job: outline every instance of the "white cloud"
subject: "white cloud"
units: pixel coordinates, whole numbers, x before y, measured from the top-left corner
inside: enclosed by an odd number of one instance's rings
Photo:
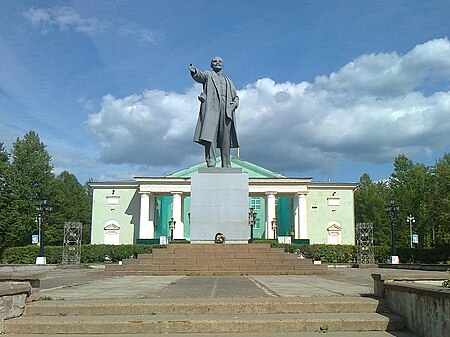
[[[312,169],[319,169],[324,173],[330,173],[340,159],[358,162],[387,163],[399,153],[410,155],[448,149],[450,98],[449,84],[450,66],[450,42],[446,39],[437,39],[417,46],[404,56],[396,53],[363,55],[328,76],[317,77],[313,83],[277,83],[267,78],[260,79],[239,91],[240,106],[237,112],[238,120],[238,134],[243,158],[280,172],[293,171],[300,172]],[[190,90],[182,94],[157,90],[146,91],[141,95],[131,95],[120,100],[110,95],[104,97],[100,112],[90,115],[87,125],[101,142],[101,160],[107,163],[129,163],[156,167],[171,166],[175,167],[192,159],[202,157],[202,148],[192,142],[199,104],[196,97],[202,88],[195,84]]]
[[[376,54],[362,55],[339,70],[327,76],[321,76],[317,77],[314,84],[319,88],[329,91],[337,93],[341,92],[347,94],[355,93],[361,95],[388,97],[394,97],[404,95],[422,86],[426,80],[434,80],[447,79],[450,75],[450,45],[448,39],[437,39],[417,46],[404,56],[400,56],[395,52],[388,54]]]
[[[51,30],[68,31],[73,31],[90,35],[102,33],[112,33],[122,37],[130,37],[136,41],[143,44],[152,43],[156,41],[159,35],[155,32],[151,30],[134,26],[130,24],[124,24],[102,20],[94,17],[86,18],[81,16],[73,7],[66,6],[61,7],[45,8],[30,8],[24,13],[24,17],[31,23],[33,27],[38,28],[45,34],[49,33]]]
[[[105,29],[108,24],[96,18],[82,18],[73,7],[55,7],[53,8],[31,8],[24,13],[25,18],[29,20],[33,26],[41,28],[45,34],[54,28],[64,31],[71,30],[88,34],[92,34]]]
[[[92,112],[94,109],[95,105],[93,101],[92,100],[88,100],[82,97],[78,97],[80,98],[77,98],[77,103],[78,103],[82,106],[84,110]]]
[[[154,31],[148,29],[129,26],[119,26],[118,31],[119,35],[126,37],[130,37],[134,39],[134,40],[143,44],[152,43],[153,43],[158,39],[159,35]]]
[[[87,122],[88,128],[97,135],[102,146],[101,158],[104,162],[117,164],[121,163],[144,164],[155,166],[176,165],[184,162],[186,156],[193,153],[192,135],[195,123],[197,105],[196,101],[199,89],[197,86],[185,94],[155,90],[146,91],[141,95],[131,95],[122,99],[117,99],[110,95],[103,97],[100,113],[91,114]]]

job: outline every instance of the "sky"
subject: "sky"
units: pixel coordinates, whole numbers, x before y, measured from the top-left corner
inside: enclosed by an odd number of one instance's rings
[[[445,153],[450,152],[450,0],[409,1],[311,0],[231,0],[216,2],[201,0],[30,1],[0,0],[0,141],[10,150],[15,140],[31,130],[37,132],[51,156],[55,174],[66,170],[74,174],[82,184],[89,179],[100,181],[130,180],[136,176],[163,176],[204,161],[204,148],[192,141],[199,108],[198,96],[202,89],[190,76],[188,68],[191,63],[200,69],[209,70],[210,58],[220,55],[224,61],[224,72],[233,82],[240,98],[240,106],[236,111],[240,158],[290,177],[312,177],[315,181],[358,182],[362,174],[368,173],[373,180],[387,179],[392,172],[395,157],[403,153],[413,161],[433,165]]]

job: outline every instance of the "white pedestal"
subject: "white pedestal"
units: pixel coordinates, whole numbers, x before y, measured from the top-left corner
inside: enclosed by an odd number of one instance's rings
[[[36,264],[39,265],[45,265],[46,263],[46,257],[42,257],[38,256],[36,259]]]
[[[213,243],[216,233],[222,233],[225,237],[225,243],[247,243],[250,236],[250,228],[248,222],[249,195],[248,190],[248,175],[242,172],[242,170],[237,168],[202,168],[197,174],[193,174],[191,180],[191,208],[190,237],[191,243]]]
[[[390,259],[390,263],[393,264],[398,264],[400,263],[399,258],[398,256],[391,256]]]

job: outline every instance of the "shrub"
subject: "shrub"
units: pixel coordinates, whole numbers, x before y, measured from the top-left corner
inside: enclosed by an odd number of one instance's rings
[[[405,263],[409,262],[414,263],[426,263],[430,264],[435,263],[447,263],[450,259],[450,245],[444,245],[434,248],[422,248],[424,249],[416,248],[401,248],[397,249],[397,254],[399,255],[400,261]]]
[[[285,251],[290,253],[299,252],[306,258],[313,259],[319,259],[325,262],[336,263],[356,263],[357,247],[352,245],[331,245],[321,244],[305,245],[301,244],[297,245],[284,245],[280,244],[274,240],[254,240],[253,243],[270,243],[272,247],[284,247]],[[93,245],[90,244],[81,246],[81,263],[102,263],[106,261],[116,262],[128,258],[136,258],[138,254],[151,253],[153,249],[162,248],[167,247],[160,245]],[[399,248],[397,250],[401,262],[430,263],[445,263],[450,260],[450,247],[446,245],[435,248],[437,249]],[[35,245],[27,245],[29,246],[8,248],[4,251],[3,258],[3,263],[16,264],[34,264],[39,253],[39,246]],[[49,246],[45,248],[45,255],[49,264],[60,264],[62,259],[63,246]],[[386,246],[373,246],[375,263],[384,263],[389,259],[391,252],[391,248]]]
[[[342,263],[352,263],[356,262],[356,246],[350,245],[334,245],[316,244],[311,245],[287,245],[284,250],[290,252],[298,252],[302,254],[305,258],[312,259],[321,260],[325,262]]]
[[[159,245],[81,245],[81,263],[97,263],[106,261],[116,262],[128,258],[136,258],[138,254],[147,253],[151,253],[154,248],[161,248],[166,247]],[[36,245],[27,245],[29,246],[19,247],[7,248],[3,255],[3,262],[10,264],[34,264],[39,253],[39,247]],[[63,246],[49,246],[45,248],[45,254],[48,264],[60,264],[62,259]]]
[[[278,243],[278,241],[273,239],[253,239],[252,244],[266,243],[270,243],[271,247],[284,247],[284,245]]]

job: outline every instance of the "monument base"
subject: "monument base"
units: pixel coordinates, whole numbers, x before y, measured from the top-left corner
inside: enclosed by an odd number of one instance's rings
[[[248,211],[249,203],[248,199],[249,195],[248,190],[248,175],[242,172],[241,168],[200,168],[197,174],[193,174],[191,178],[191,192],[190,239],[191,243],[214,243],[216,234],[220,233],[225,236],[225,244],[236,243],[247,243],[250,236],[250,228],[248,224]]]
[[[398,264],[400,263],[399,258],[399,256],[393,255],[391,255],[390,258],[390,264]]]
[[[39,265],[45,265],[46,263],[46,257],[41,256],[37,256],[39,257],[36,257],[36,264]]]

